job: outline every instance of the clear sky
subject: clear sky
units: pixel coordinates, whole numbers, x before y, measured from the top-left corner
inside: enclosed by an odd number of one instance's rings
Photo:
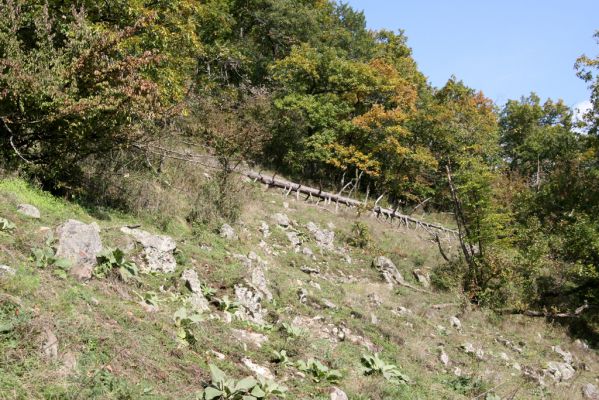
[[[369,29],[385,28],[393,30],[404,29],[420,69],[434,86],[441,87],[452,74],[461,79],[469,86],[482,91],[501,106],[507,99],[517,99],[533,91],[543,99],[549,97],[556,99],[561,98],[571,107],[588,100],[589,94],[585,83],[576,77],[573,66],[577,57],[584,53],[594,57],[599,53],[599,48],[592,34],[599,29],[599,0],[364,0],[347,0],[352,7],[365,12]]]

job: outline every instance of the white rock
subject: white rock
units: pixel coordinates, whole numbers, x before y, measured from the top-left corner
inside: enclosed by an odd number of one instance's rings
[[[500,358],[505,361],[509,361],[510,360],[508,355],[504,352],[501,352],[499,355]]]
[[[43,352],[46,357],[51,360],[54,361],[58,360],[58,340],[56,336],[53,332],[49,327],[44,327],[44,333],[45,339],[42,346]]]
[[[330,400],[348,400],[348,397],[345,392],[340,389],[337,387],[332,387],[330,391]]]
[[[594,385],[590,383],[584,384],[581,388],[583,396],[585,399],[594,400],[599,400],[599,389]]]
[[[242,363],[251,371],[255,374],[262,377],[270,380],[274,380],[274,376],[271,371],[267,368],[263,366],[257,364],[248,358],[243,358]]]
[[[334,246],[334,232],[327,230],[322,230],[313,222],[309,222],[306,226],[307,228],[313,236],[318,246],[324,249],[333,250]]]
[[[452,327],[457,328],[455,329],[460,330],[462,329],[462,325],[460,320],[455,316],[451,316],[449,320]]]
[[[76,220],[69,220],[57,228],[57,233],[58,243],[56,253],[56,257],[68,259],[73,264],[70,273],[78,279],[83,280],[91,278],[93,269],[97,263],[96,258],[98,254],[102,251],[102,242],[99,234],[100,228],[96,223],[86,224]]]
[[[28,204],[19,204],[17,207],[17,212],[21,214],[35,219],[39,219],[41,217],[39,209],[32,205]]]
[[[232,329],[231,332],[236,339],[246,343],[251,344],[258,348],[261,348],[263,344],[268,341],[268,337],[262,334],[254,332],[251,332],[239,329]]]
[[[449,364],[449,358],[447,354],[444,350],[445,349],[441,348],[439,358],[442,364],[447,367]]]
[[[261,295],[241,285],[235,285],[235,292],[236,300],[240,305],[235,314],[241,320],[253,322],[260,325],[264,325],[267,310],[262,308],[261,303]]]
[[[270,237],[271,234],[269,225],[264,221],[261,221],[261,224],[259,229],[261,233],[262,233],[264,238],[266,238]]]
[[[404,284],[405,280],[398,270],[394,263],[388,258],[383,256],[379,256],[373,260],[372,264],[374,268],[378,270],[386,282],[392,285],[396,283],[400,284]]]
[[[171,237],[163,235],[155,235],[137,228],[133,229],[126,227],[122,227],[121,232],[132,236],[143,248],[144,265],[142,265],[142,269],[146,272],[163,272],[168,273],[173,272],[176,268],[176,261],[174,256],[174,252],[176,248],[176,243]]]
[[[308,247],[302,247],[302,254],[308,257],[312,257],[313,255],[313,254],[312,250]]]
[[[277,213],[272,216],[273,221],[274,220],[279,226],[286,228],[290,225],[290,221],[287,215],[281,213]]]
[[[416,278],[423,287],[428,288],[431,286],[430,277],[429,273],[427,271],[420,269],[416,269],[412,272]]]
[[[293,231],[288,231],[286,234],[286,235],[292,246],[292,247],[297,248],[301,244],[301,240],[299,237],[297,232]]]
[[[570,364],[562,362],[548,362],[547,366],[547,370],[551,375],[555,381],[565,381],[574,377],[575,371],[573,367]]]
[[[565,363],[572,364],[573,360],[573,357],[571,353],[564,350],[559,346],[553,346],[552,349],[554,352],[560,355]]]
[[[5,265],[0,265],[0,278],[6,276],[14,276],[16,273],[15,269],[12,268],[12,267]]]
[[[223,238],[231,240],[236,238],[236,234],[234,229],[228,224],[224,223],[221,227],[219,231],[220,236]]]
[[[202,293],[201,283],[199,279],[198,275],[196,271],[191,269],[187,269],[182,273],[181,277],[188,287],[193,293]]]

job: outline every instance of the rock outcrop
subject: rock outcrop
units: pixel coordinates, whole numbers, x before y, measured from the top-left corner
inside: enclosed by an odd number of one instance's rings
[[[169,273],[174,271],[177,264],[174,256],[174,252],[176,248],[176,243],[171,237],[163,235],[155,235],[137,228],[133,229],[124,226],[121,231],[126,234],[131,235],[143,248],[142,270],[145,272],[162,272]]]
[[[99,234],[100,230],[99,226],[95,223],[88,224],[75,220],[68,220],[56,229],[58,243],[56,251],[56,257],[68,259],[73,264],[69,272],[78,279],[85,280],[91,278],[93,269],[97,263],[96,257],[103,250],[101,238]]]

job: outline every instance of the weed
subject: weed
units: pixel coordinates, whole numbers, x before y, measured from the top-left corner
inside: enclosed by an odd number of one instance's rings
[[[10,221],[4,218],[0,218],[0,232],[7,232],[9,233],[16,229],[16,225]]]
[[[137,280],[139,272],[137,266],[134,262],[125,259],[125,255],[123,251],[117,248],[118,249],[108,249],[101,253],[97,258],[97,265],[93,273],[96,278],[105,278],[110,276],[116,274],[118,278],[124,282],[128,282],[130,280]]]
[[[297,361],[296,366],[299,370],[306,373],[310,375],[313,381],[319,383],[317,382],[325,381],[331,383],[338,383],[342,376],[341,372],[337,370],[330,368],[323,364],[319,361],[313,358],[311,358],[306,361],[302,360]]]
[[[214,365],[210,363],[209,367],[211,372],[211,384],[205,388],[201,398],[207,400],[219,399],[226,400],[248,400],[267,399],[272,395],[284,397],[287,388],[272,381],[259,377],[258,380],[252,377],[247,377],[237,381],[227,378],[224,372]]]
[[[380,374],[387,380],[394,383],[401,384],[409,383],[410,379],[406,375],[402,373],[396,365],[387,363],[382,360],[377,353],[370,355],[362,355],[361,362],[363,366],[363,373],[366,375]]]
[[[356,221],[352,226],[351,230],[351,234],[347,240],[350,245],[358,248],[363,249],[368,247],[372,245],[372,240],[369,228],[366,224],[360,221]]]

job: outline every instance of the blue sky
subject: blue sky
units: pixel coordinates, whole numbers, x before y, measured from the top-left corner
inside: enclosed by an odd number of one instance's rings
[[[599,48],[592,35],[599,27],[599,0],[501,0],[349,0],[348,3],[358,10],[364,10],[369,28],[404,29],[414,56],[421,70],[434,86],[441,86],[453,74],[469,86],[481,90],[500,106],[508,99],[516,99],[533,91],[543,99],[549,97],[556,99],[561,98],[572,107],[588,100],[589,96],[585,83],[576,77],[573,66],[577,57],[584,53],[593,57],[599,54]]]

